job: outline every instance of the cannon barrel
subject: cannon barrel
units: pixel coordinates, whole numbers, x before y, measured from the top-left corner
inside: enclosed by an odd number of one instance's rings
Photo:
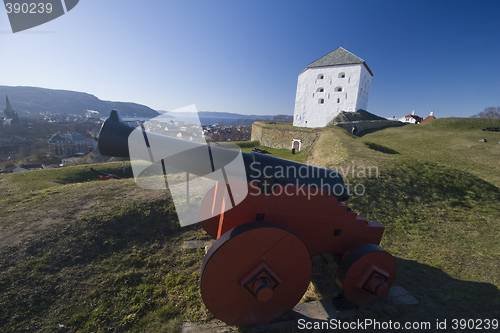
[[[121,179],[117,176],[112,174],[108,174],[102,171],[94,169],[95,168],[90,168],[90,170],[100,175],[100,176],[112,178],[117,179]]]
[[[184,171],[201,176],[206,176],[215,171],[224,168],[238,167],[237,163],[232,163],[241,153],[248,182],[261,182],[265,179],[268,183],[284,185],[288,184],[314,186],[325,190],[327,194],[332,195],[343,201],[349,199],[349,193],[340,174],[334,171],[257,153],[243,153],[225,148],[195,142],[138,130],[134,127],[125,123],[118,112],[113,110],[102,126],[99,136],[98,149],[101,155],[139,159],[157,162],[162,160],[168,168]]]

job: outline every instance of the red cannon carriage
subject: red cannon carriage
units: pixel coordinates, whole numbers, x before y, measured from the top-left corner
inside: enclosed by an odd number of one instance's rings
[[[266,323],[278,317],[295,306],[306,291],[310,281],[312,268],[311,254],[327,254],[332,256],[338,264],[335,280],[346,299],[357,305],[368,305],[387,295],[396,277],[398,267],[393,257],[378,246],[383,235],[384,227],[376,222],[367,221],[346,206],[345,202],[349,196],[341,175],[333,171],[256,153],[242,153],[223,148],[192,142],[145,132],[125,124],[116,111],[112,111],[110,118],[102,126],[99,141],[99,149],[102,155],[122,157],[129,157],[133,149],[145,144],[150,156],[163,154],[170,157],[161,160],[162,165],[201,176],[213,175],[220,169],[223,175],[204,195],[199,208],[200,220],[208,234],[216,240],[207,253],[202,264],[200,288],[204,303],[214,316],[230,325],[243,326],[254,326]],[[239,188],[244,188],[246,195],[237,197],[237,187],[231,179],[231,162],[241,157],[247,179],[239,180]],[[159,151],[151,151],[151,143],[162,143]],[[145,141],[133,139],[132,131],[141,131],[137,138],[144,137]],[[302,170],[303,172],[284,172]]]

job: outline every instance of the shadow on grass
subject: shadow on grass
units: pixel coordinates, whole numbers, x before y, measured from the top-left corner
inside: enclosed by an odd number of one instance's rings
[[[373,150],[388,154],[400,154],[398,151],[394,150],[379,144],[369,142],[365,142],[365,145],[369,148]]]
[[[398,265],[398,276],[396,280],[396,284],[402,286],[414,296],[419,301],[423,308],[431,309],[433,311],[428,315],[432,318],[442,317],[445,318],[463,318],[467,319],[488,318],[498,318],[500,315],[500,290],[494,284],[459,280],[454,278],[437,268],[410,260],[400,258],[396,258]],[[421,311],[422,315],[426,311]]]
[[[132,169],[129,164],[123,173],[123,167],[117,163],[104,163],[106,164],[94,165],[72,167],[64,167],[60,169],[55,169],[55,171],[61,173],[56,175],[58,179],[56,182],[61,184],[65,184],[80,183],[90,180],[98,180],[99,174],[91,170],[91,167],[99,171],[109,174],[113,174],[121,178],[129,178],[133,177]]]
[[[459,280],[454,278],[437,268],[410,260],[396,258],[398,266],[398,274],[394,285],[403,287],[419,301],[419,305],[403,306],[388,305],[386,308],[365,314],[360,312],[359,316],[371,318],[375,315],[377,320],[396,320],[401,322],[414,320],[423,321],[429,321],[433,324],[439,319],[448,319],[448,325],[452,325],[450,320],[456,318],[461,319],[496,318],[500,317],[500,291],[494,284]],[[314,284],[317,291],[323,299],[330,299],[336,296],[340,291],[339,287],[335,285],[334,280],[336,269],[328,265],[325,260],[313,259],[314,266],[311,280]]]
[[[455,207],[470,208],[476,207],[481,208],[491,208],[494,202],[500,201],[500,189],[494,185],[476,176],[469,173],[428,162],[413,160],[403,163],[395,163],[388,169],[382,170],[378,178],[362,179],[367,192],[362,196],[356,196],[350,199],[350,205],[364,217],[368,218],[381,219],[380,214],[389,220],[393,220],[409,210],[425,210],[429,207],[439,207],[443,209],[450,209]],[[379,215],[371,215],[377,211]],[[404,208],[394,208],[399,206]]]
[[[378,131],[383,130],[388,128],[401,127],[408,125],[409,124],[401,123],[396,126],[393,125],[393,124],[376,128],[365,129],[356,134],[357,136],[362,137],[368,134],[370,134]]]
[[[81,219],[64,225],[60,224],[49,227],[42,237],[35,237],[26,243],[25,254],[32,257],[42,257],[49,254],[51,270],[56,271],[63,268],[75,265],[87,264],[96,259],[103,258],[120,251],[134,246],[157,241],[166,241],[180,230],[179,224],[173,203],[169,198],[141,204],[136,204],[126,207],[117,207],[113,215],[104,215],[98,211],[90,212],[82,216]],[[183,231],[188,229],[183,227]]]

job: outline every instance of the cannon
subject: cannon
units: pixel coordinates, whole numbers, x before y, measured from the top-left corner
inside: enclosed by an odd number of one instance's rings
[[[291,309],[299,302],[309,285],[312,269],[311,254],[325,254],[331,256],[338,265],[335,280],[346,300],[358,305],[366,305],[377,301],[387,295],[397,275],[397,266],[394,257],[379,246],[385,228],[378,223],[366,220],[350,209],[344,202],[349,198],[349,193],[340,174],[334,171],[256,153],[244,153],[220,147],[155,134],[127,125],[114,109],[101,128],[98,148],[102,155],[122,157],[141,158],[165,167],[213,179],[214,183],[204,194],[197,211],[200,220],[206,231],[215,241],[206,254],[201,267],[200,287],[203,300],[209,311],[217,318],[231,325],[247,327],[268,323]]]
[[[113,174],[108,174],[102,171],[94,169],[95,168],[90,168],[90,170],[98,174],[99,175],[98,177],[100,181],[112,179],[121,179],[121,178]]]

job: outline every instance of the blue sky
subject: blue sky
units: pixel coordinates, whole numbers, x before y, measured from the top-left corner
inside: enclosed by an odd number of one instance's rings
[[[482,111],[486,106],[500,106],[500,1],[375,1],[296,1],[292,0],[238,1],[170,1],[80,0],[79,4],[68,13],[50,22],[23,32],[12,34],[6,12],[0,12],[0,85],[31,86],[87,92],[105,100],[136,102],[161,110],[171,110],[195,103],[199,111],[218,111],[248,114],[293,114],[298,74],[310,63],[340,46],[364,59],[374,74],[369,96],[368,111],[386,117],[401,117],[414,110],[424,118],[432,108],[438,117],[467,117]]]

